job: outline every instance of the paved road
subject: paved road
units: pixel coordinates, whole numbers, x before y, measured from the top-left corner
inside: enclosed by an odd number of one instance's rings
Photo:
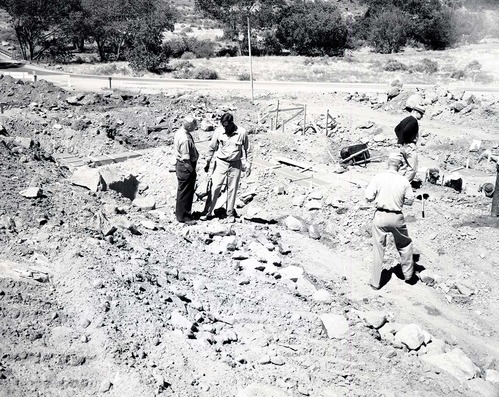
[[[150,91],[161,90],[189,90],[244,91],[249,93],[252,85],[247,81],[209,80],[189,80],[158,78],[112,77],[111,88],[116,88],[142,90]],[[8,60],[0,57],[0,71],[11,73],[20,78],[23,72],[25,78],[34,74],[63,88],[70,88],[80,91],[97,91],[111,87],[107,76],[91,75],[68,74],[60,71],[49,70],[33,65],[14,63],[9,64]],[[364,83],[313,82],[289,82],[267,81],[254,81],[254,93],[277,92],[284,92],[288,93],[299,92],[352,92],[367,93],[386,92],[387,84]],[[476,93],[499,93],[499,87],[464,86],[455,84],[449,86],[456,90],[468,91]],[[406,84],[405,88],[422,88],[432,86],[423,84]]]

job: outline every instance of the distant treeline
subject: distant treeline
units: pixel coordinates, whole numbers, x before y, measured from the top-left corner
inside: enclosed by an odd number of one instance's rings
[[[215,44],[186,36],[164,40],[164,31],[172,31],[178,16],[171,3],[164,0],[0,0],[0,5],[10,16],[21,56],[28,60],[50,59],[59,62],[71,61],[74,52],[84,52],[86,44],[92,44],[96,49],[100,61],[127,60],[134,69],[155,71],[164,66],[169,57],[178,57],[187,52],[194,55],[208,57],[226,54],[248,53],[248,24],[251,28],[252,50],[255,55],[297,54],[310,56],[323,55],[342,55],[345,50],[368,45],[378,52],[385,53],[396,52],[408,44],[436,50],[445,49],[464,41],[473,42],[483,37],[488,32],[485,13],[472,12],[464,8],[467,0],[358,0],[356,7],[348,12],[340,11],[334,3],[321,0],[310,1],[292,0],[195,0],[196,11],[219,22],[224,28],[224,41],[237,44],[215,50]]]

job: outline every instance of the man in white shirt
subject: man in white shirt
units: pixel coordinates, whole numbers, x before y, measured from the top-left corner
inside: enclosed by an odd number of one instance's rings
[[[186,116],[183,121],[182,127],[177,130],[174,137],[174,150],[176,158],[176,173],[178,184],[176,204],[176,217],[178,222],[188,224],[194,223],[191,212],[196,180],[196,169],[197,161],[199,156],[191,132],[197,129],[197,120],[191,116]]]
[[[381,289],[381,275],[383,268],[383,261],[386,244],[386,238],[389,233],[393,235],[396,247],[400,255],[400,263],[405,281],[410,284],[415,283],[412,240],[409,236],[402,211],[403,205],[412,205],[414,194],[408,179],[398,173],[403,161],[399,153],[390,154],[388,161],[388,170],[377,174],[370,183],[365,192],[365,196],[368,202],[375,202],[377,208],[373,220],[372,231],[374,254],[370,286],[376,290]]]
[[[251,174],[252,152],[247,132],[245,129],[235,124],[232,114],[226,113],[220,118],[221,126],[214,131],[209,147],[205,168],[205,172],[209,172],[210,162],[214,156],[216,160],[212,177],[212,188],[207,203],[207,207],[204,215],[199,219],[204,220],[211,219],[218,198],[219,198],[223,184],[227,179],[227,207],[226,209],[228,222],[232,223],[235,221],[234,210],[237,192],[240,180],[241,171],[245,171],[247,177]],[[243,167],[243,158],[245,162]]]

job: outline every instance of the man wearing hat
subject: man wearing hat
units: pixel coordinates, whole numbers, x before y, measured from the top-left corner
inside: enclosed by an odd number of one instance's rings
[[[479,156],[478,162],[482,161],[483,159],[487,158],[489,162],[492,161],[496,163],[496,169],[497,171],[495,185],[489,183],[483,185],[483,190],[486,196],[492,198],[491,216],[495,217],[499,217],[499,156],[492,154],[491,150],[486,150]]]
[[[407,178],[398,172],[402,164],[400,153],[394,153],[389,155],[388,164],[388,170],[378,174],[372,179],[365,192],[365,196],[368,202],[375,202],[376,210],[373,220],[372,230],[373,246],[373,262],[371,278],[369,285],[376,290],[382,288],[381,277],[383,267],[384,251],[386,247],[386,238],[389,233],[393,235],[395,245],[400,255],[400,264],[405,281],[410,284],[415,284],[412,240],[409,236],[402,211],[403,205],[412,205],[414,194],[411,186]]]
[[[191,132],[197,129],[197,121],[193,116],[188,116],[183,119],[182,127],[177,130],[174,136],[174,150],[176,158],[176,173],[178,184],[176,203],[176,217],[179,222],[189,224],[194,223],[191,212],[196,180],[196,166],[198,158],[198,153]]]
[[[205,213],[200,219],[207,220],[211,218],[217,201],[220,195],[223,184],[227,179],[227,206],[226,210],[228,223],[232,223],[235,221],[234,210],[237,192],[240,180],[241,172],[245,170],[246,176],[250,176],[252,161],[252,152],[247,132],[244,128],[237,126],[234,122],[233,114],[226,113],[220,118],[221,126],[214,130],[207,156],[207,162],[205,166],[205,172],[209,171],[211,159],[215,156],[216,160],[212,177],[212,185],[206,208]],[[243,159],[246,161],[243,167]]]
[[[401,174],[405,175],[410,182],[413,180],[416,174],[418,166],[418,158],[416,148],[416,144],[419,138],[419,129],[418,120],[421,120],[425,112],[424,108],[420,106],[413,106],[410,115],[405,118],[395,127],[395,131],[400,149],[400,152],[404,160],[400,170]]]

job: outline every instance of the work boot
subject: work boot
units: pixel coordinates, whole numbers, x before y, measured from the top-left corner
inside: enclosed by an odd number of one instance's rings
[[[235,223],[235,217],[233,216],[229,216],[226,218],[226,222],[229,223]]]
[[[208,221],[213,219],[213,215],[205,214],[207,215],[203,215],[198,218],[202,221]]]

